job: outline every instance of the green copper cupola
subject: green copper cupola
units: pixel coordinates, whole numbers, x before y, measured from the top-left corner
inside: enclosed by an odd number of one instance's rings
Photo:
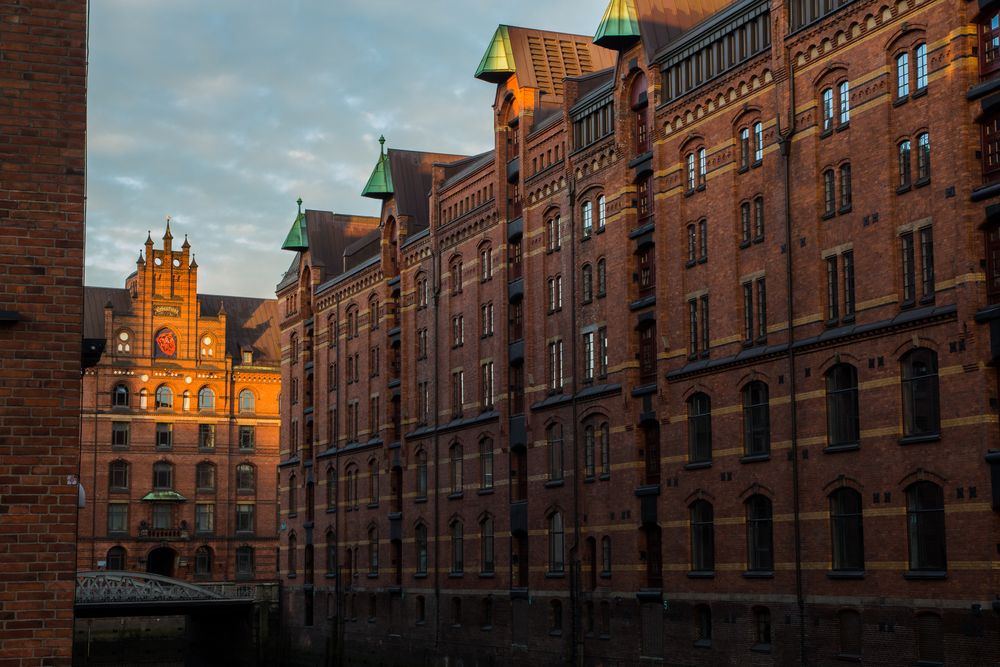
[[[300,197],[297,201],[298,207],[298,213],[282,245],[282,249],[294,251],[303,251],[307,250],[309,246],[306,225],[306,217],[302,209],[303,200]]]
[[[515,65],[508,27],[501,24],[497,29],[475,73],[475,78],[492,83],[504,83],[515,71]]]
[[[380,146],[380,153],[378,161],[362,193],[362,196],[371,198],[384,200],[392,197],[394,191],[388,156],[384,148],[385,140],[384,136],[380,136],[379,140]]]
[[[633,0],[610,0],[593,40],[596,45],[607,48],[621,51],[635,43],[640,37],[638,14]]]

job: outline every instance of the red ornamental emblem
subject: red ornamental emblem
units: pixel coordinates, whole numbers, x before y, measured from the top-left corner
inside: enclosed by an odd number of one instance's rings
[[[156,338],[156,343],[161,353],[166,356],[175,356],[177,344],[175,335],[171,331],[167,330],[160,333]]]

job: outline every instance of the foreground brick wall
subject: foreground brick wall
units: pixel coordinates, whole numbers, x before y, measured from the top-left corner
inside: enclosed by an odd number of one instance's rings
[[[84,229],[84,184],[86,111],[85,2],[30,0],[0,3],[0,311],[17,312],[17,320],[0,322],[0,665],[70,665],[75,557],[77,488],[66,483],[78,470],[78,447]]]

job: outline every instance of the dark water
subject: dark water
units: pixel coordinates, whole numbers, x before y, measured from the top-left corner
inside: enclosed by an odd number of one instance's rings
[[[81,619],[76,622],[74,637],[74,654],[73,665],[81,667],[183,667],[185,646],[185,618],[176,616],[158,617]]]

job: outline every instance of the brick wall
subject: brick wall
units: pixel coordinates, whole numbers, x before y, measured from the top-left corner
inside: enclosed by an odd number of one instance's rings
[[[7,665],[70,665],[75,564],[77,488],[68,481],[78,473],[78,451],[84,226],[84,161],[86,114],[85,3],[35,0],[0,4],[0,249],[0,309],[17,314],[15,320],[0,323],[0,540],[0,663]]]

